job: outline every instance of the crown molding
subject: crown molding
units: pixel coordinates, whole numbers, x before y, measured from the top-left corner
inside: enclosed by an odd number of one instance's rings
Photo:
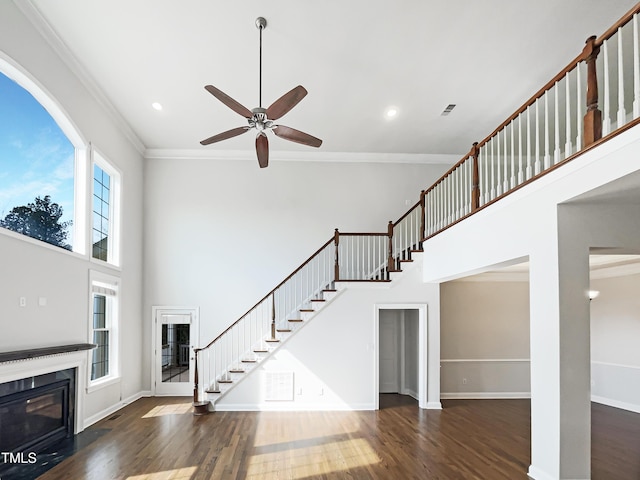
[[[284,161],[311,162],[319,161],[324,162],[351,163],[381,163],[404,164],[431,164],[452,165],[460,160],[461,156],[457,155],[437,154],[417,154],[341,152],[321,151],[272,151],[270,153],[270,162]],[[163,159],[184,160],[197,159],[220,160],[239,160],[256,161],[255,152],[251,150],[217,150],[202,148],[204,149],[146,149],[143,156],[147,159]]]
[[[14,4],[26,17],[63,62],[71,71],[96,101],[100,105],[117,127],[125,136],[142,156],[146,147],[129,124],[107,97],[94,79],[77,59],[62,39],[46,20],[42,14],[31,0],[13,0]]]

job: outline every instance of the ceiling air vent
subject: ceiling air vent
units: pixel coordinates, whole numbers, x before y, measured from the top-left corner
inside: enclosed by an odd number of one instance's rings
[[[445,116],[449,115],[456,106],[455,104],[449,104],[443,111],[441,114],[441,116]]]

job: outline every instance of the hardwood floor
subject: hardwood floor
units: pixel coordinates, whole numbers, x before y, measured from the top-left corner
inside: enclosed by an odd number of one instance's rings
[[[378,412],[220,412],[200,417],[192,416],[188,398],[143,398],[90,428],[111,430],[42,476],[40,480],[81,479],[163,480],[168,479],[362,479],[525,480],[530,460],[530,406],[528,400],[467,400],[443,401],[443,411],[420,410],[412,398],[395,395],[382,395]],[[594,404],[593,411],[593,480],[640,480],[640,415]]]

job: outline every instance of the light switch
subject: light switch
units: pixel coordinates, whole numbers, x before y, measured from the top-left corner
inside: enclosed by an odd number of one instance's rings
[[[22,307],[26,307],[27,300],[26,297],[20,297],[19,300],[19,306]]]

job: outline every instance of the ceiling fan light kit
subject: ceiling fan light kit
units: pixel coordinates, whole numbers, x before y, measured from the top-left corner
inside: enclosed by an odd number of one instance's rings
[[[206,90],[228,107],[246,119],[249,126],[239,127],[215,135],[201,141],[201,145],[207,145],[240,135],[252,129],[256,129],[256,151],[259,165],[262,169],[268,166],[269,158],[269,145],[267,132],[272,132],[277,136],[286,140],[313,147],[320,147],[322,140],[301,131],[282,125],[273,123],[286,114],[302,100],[308,93],[305,88],[299,85],[283,95],[266,109],[262,107],[262,31],[266,28],[267,22],[263,17],[258,17],[254,22],[260,33],[259,97],[259,107],[250,110],[212,85],[205,86]]]

